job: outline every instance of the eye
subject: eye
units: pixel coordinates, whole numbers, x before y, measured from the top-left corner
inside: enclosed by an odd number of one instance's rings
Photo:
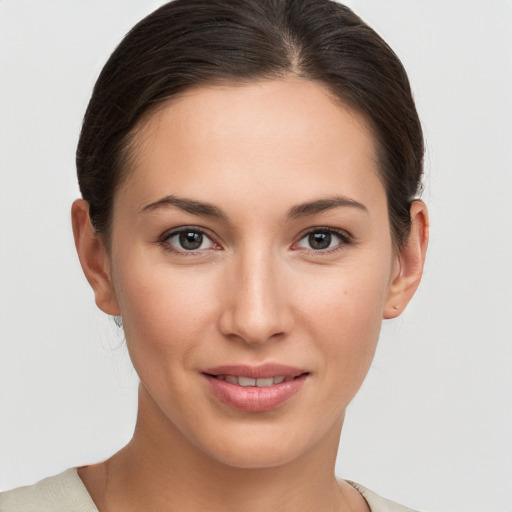
[[[185,227],[171,232],[164,235],[161,240],[161,243],[176,252],[193,252],[206,250],[219,247],[201,230],[196,228],[189,228]]]
[[[338,248],[350,242],[348,236],[332,229],[320,228],[311,231],[304,236],[297,242],[296,247],[316,251],[327,251]]]

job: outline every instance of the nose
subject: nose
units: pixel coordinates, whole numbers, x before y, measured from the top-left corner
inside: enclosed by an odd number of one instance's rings
[[[248,344],[260,344],[285,337],[291,329],[292,317],[287,290],[285,274],[278,260],[260,252],[260,255],[254,253],[249,256],[239,258],[229,270],[230,276],[225,282],[228,286],[221,292],[223,309],[219,317],[219,327],[222,333],[229,338],[242,340]]]

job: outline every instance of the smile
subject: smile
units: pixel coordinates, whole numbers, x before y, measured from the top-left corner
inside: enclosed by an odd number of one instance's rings
[[[285,381],[289,381],[293,379],[293,377],[278,376],[266,378],[253,378],[240,376],[228,375],[216,375],[212,377],[224,381],[240,386],[247,387],[268,387],[276,384],[280,384]]]
[[[210,391],[215,398],[231,408],[252,413],[257,413],[269,411],[276,409],[283,405],[301,390],[304,383],[310,377],[310,373],[301,369],[280,365],[269,364],[256,367],[243,365],[233,365],[204,370],[202,373],[209,384]]]

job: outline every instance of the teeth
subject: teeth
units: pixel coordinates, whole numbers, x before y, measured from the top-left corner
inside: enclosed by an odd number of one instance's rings
[[[261,387],[266,387],[271,386],[274,384],[274,380],[271,376],[270,378],[266,378],[258,379],[256,381],[256,386]]]
[[[244,387],[268,387],[277,384],[279,384],[285,381],[293,380],[293,377],[287,378],[280,376],[265,378],[256,379],[252,378],[238,376],[228,375],[217,375],[216,377],[218,380],[222,380],[232,384],[238,385]]]
[[[251,386],[255,386],[257,381],[255,380],[257,379],[242,377],[238,377],[238,384],[241,386],[246,387]]]

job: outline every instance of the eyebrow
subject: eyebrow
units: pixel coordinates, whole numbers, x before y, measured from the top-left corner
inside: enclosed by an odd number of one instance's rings
[[[153,211],[157,209],[172,206],[176,207],[187,212],[195,215],[226,219],[227,217],[223,211],[217,207],[211,204],[178,197],[174,195],[169,195],[149,204],[142,208],[142,212]]]
[[[178,197],[174,195],[168,195],[142,208],[142,212],[154,211],[160,208],[172,207],[176,207],[189,213],[200,216],[205,216],[227,220],[228,216],[221,209],[209,203],[202,202]],[[367,208],[361,203],[345,196],[336,196],[334,197],[321,199],[309,202],[302,203],[291,208],[288,213],[287,217],[293,219],[313,215],[328,210],[340,207],[349,207],[367,211]]]
[[[295,206],[291,208],[288,214],[288,218],[298,218],[312,215],[335,208],[342,207],[349,207],[359,209],[366,212],[369,210],[361,203],[345,196],[334,196],[334,197],[316,200],[311,202],[306,202]]]

